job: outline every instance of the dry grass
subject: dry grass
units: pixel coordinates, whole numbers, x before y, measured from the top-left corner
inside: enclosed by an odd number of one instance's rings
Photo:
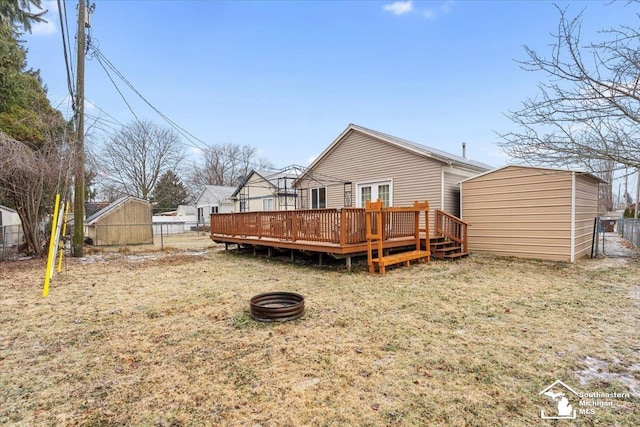
[[[157,251],[137,254],[136,250],[97,253],[84,260],[69,260],[65,271],[55,277],[49,298],[40,298],[44,260],[0,263],[0,425],[195,425],[265,426],[506,425],[540,425],[539,410],[545,403],[537,393],[557,379],[587,392],[630,392],[622,382],[601,380],[581,386],[576,372],[585,368],[585,357],[609,362],[616,374],[639,375],[633,369],[639,362],[637,279],[640,273],[638,262],[585,261],[575,265],[476,256],[456,262],[434,262],[390,270],[386,277],[287,263],[209,248],[206,252]],[[304,294],[308,311],[301,320],[280,324],[258,324],[250,319],[247,301],[257,293],[275,290],[294,291]],[[598,409],[595,416],[579,416],[574,425],[640,425],[637,399],[617,400],[615,409]]]

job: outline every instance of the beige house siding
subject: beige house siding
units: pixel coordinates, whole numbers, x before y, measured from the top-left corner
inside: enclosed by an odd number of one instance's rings
[[[263,200],[266,198],[274,198],[274,209],[278,210],[277,199],[275,196],[275,190],[273,186],[259,175],[254,173],[249,179],[242,190],[237,194],[247,196],[247,211],[255,212],[256,211],[263,211]],[[235,200],[234,204],[236,212],[241,212],[239,200]]]
[[[360,207],[358,187],[364,184],[388,181],[392,183],[390,204],[394,206],[409,206],[415,201],[430,201],[431,211],[442,206],[441,196],[444,190],[445,198],[458,191],[460,180],[474,173],[452,168],[440,161],[425,157],[352,129],[308,174],[295,184],[305,199],[305,206],[310,207],[311,188],[325,187],[327,192],[327,208],[339,208],[345,206],[344,196],[345,182],[351,182],[352,198],[352,207]],[[454,200],[445,207],[449,209],[455,205]],[[430,216],[431,230],[433,225],[433,212]],[[442,173],[445,168],[448,174]]]
[[[239,186],[231,197],[233,200],[233,208],[234,212],[250,211],[252,212],[268,210],[291,210],[296,208],[297,200],[295,193],[291,188],[294,177],[287,175],[278,176],[277,173],[269,172],[257,172],[253,171],[249,176],[250,177]],[[266,199],[272,199],[272,209],[266,209],[264,204]],[[247,204],[245,209],[241,211],[241,200],[246,200]],[[286,192],[289,196],[285,196],[285,192],[284,181],[279,181],[287,179],[287,183]],[[283,185],[280,191],[276,186]],[[277,185],[273,182],[279,183]]]
[[[460,215],[460,182],[474,175],[471,174],[461,175],[461,171],[452,171],[447,167],[443,167],[443,185],[442,189],[443,193],[443,198],[442,205],[439,207],[449,213],[459,217]],[[435,206],[431,205],[432,209],[435,209]]]
[[[598,182],[582,175],[576,175],[575,205],[572,193],[574,174],[570,171],[559,171],[539,168],[508,166],[462,182],[462,219],[468,223],[469,248],[473,252],[485,252],[499,255],[537,258],[570,262],[576,259],[572,254],[572,227],[574,234],[574,256],[586,255],[590,247],[590,231],[588,224],[596,216]],[[572,211],[576,219],[572,223]]]

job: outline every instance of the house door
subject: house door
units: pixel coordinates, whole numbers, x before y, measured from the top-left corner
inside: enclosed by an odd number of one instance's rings
[[[374,201],[380,199],[384,207],[392,206],[392,184],[390,180],[381,182],[358,184],[357,188],[359,208],[366,207],[366,201],[372,200]]]

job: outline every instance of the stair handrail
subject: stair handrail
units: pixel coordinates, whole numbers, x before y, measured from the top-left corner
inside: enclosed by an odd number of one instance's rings
[[[448,213],[440,209],[436,209],[435,212],[434,231],[436,237],[440,236],[448,238],[460,244],[462,253],[468,253],[468,242],[467,235],[468,223],[455,216]]]

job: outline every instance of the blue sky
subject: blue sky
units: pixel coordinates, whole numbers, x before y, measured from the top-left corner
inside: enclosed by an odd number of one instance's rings
[[[466,141],[468,157],[499,167],[510,161],[496,144],[496,132],[506,132],[513,126],[503,113],[519,108],[521,101],[537,94],[536,84],[545,76],[520,70],[516,60],[526,59],[523,44],[548,55],[560,15],[551,2],[539,1],[246,1],[204,1],[98,0],[91,21],[91,42],[159,111],[207,144],[234,143],[258,147],[261,156],[280,168],[292,164],[306,165],[352,123],[460,155],[462,141]],[[62,45],[56,3],[44,1],[50,24],[36,26],[32,35],[25,35],[29,66],[40,69],[52,102],[66,112],[67,91]],[[134,118],[96,59],[87,59],[85,94],[90,103],[86,111],[105,120],[129,124]],[[625,3],[585,2],[557,3],[574,15],[584,10],[583,40],[601,39],[595,30],[632,22],[633,12]],[[166,124],[118,79],[117,83],[138,117]],[[76,1],[66,2],[71,40],[76,34]],[[192,160],[197,160],[198,141],[186,141]],[[99,143],[101,133],[96,130],[92,143]]]

